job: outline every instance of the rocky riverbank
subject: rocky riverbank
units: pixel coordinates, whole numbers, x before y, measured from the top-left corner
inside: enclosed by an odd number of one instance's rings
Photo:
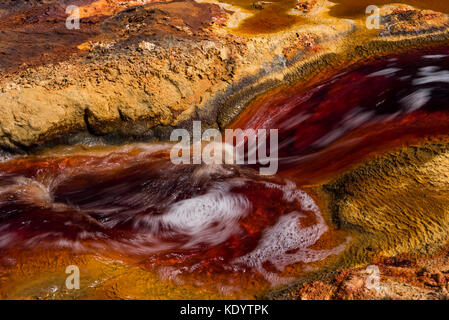
[[[444,13],[423,8],[420,1],[412,2],[417,7],[379,3],[380,17],[378,29],[366,29],[366,15],[340,12],[342,5],[320,0],[274,2],[262,1],[144,1],[86,0],[68,1],[2,1],[0,11],[0,151],[12,154],[43,152],[44,156],[53,155],[50,147],[85,143],[90,145],[121,144],[136,141],[165,141],[174,127],[191,128],[192,120],[201,120],[203,128],[227,128],[243,112],[267,97],[276,96],[282,89],[319,82],[330,71],[378,59],[388,54],[449,44],[449,17]],[[429,138],[376,155],[318,182],[310,183],[306,178],[301,186],[314,193],[332,230],[353,236],[351,244],[341,256],[333,257],[332,266],[311,274],[309,278],[277,291],[255,289],[247,294],[272,298],[307,299],[448,298],[448,264],[446,245],[448,238],[448,144],[446,138]],[[149,298],[222,297],[242,297],[231,293],[165,284],[156,275],[131,263],[121,262],[116,265],[117,257],[80,256],[75,259],[88,270],[91,283],[97,283],[97,276],[105,281],[80,293],[79,298]],[[59,266],[47,260],[48,251],[36,252],[36,261],[22,258],[30,254],[25,250],[24,254],[12,252],[20,263],[1,260],[2,297],[29,297],[55,280],[44,273]],[[382,290],[371,290],[366,288],[366,267],[373,264],[380,269]],[[67,29],[67,5],[77,5],[80,9],[80,29]],[[39,292],[39,298],[65,298],[69,292]],[[62,250],[60,263],[72,260],[71,254]],[[137,278],[147,281],[142,287],[131,285]],[[23,273],[35,280],[32,284],[23,283]],[[335,239],[329,236],[326,241],[344,243],[340,234]],[[23,159],[23,172],[31,169]],[[312,132],[318,125],[312,123],[309,128]],[[58,273],[58,281],[66,276]]]
[[[293,13],[308,19],[276,32],[246,35],[232,25],[242,12],[238,7],[211,3],[197,3],[193,1],[177,1],[131,6],[127,9],[113,1],[80,1],[78,5],[84,5],[79,30],[68,30],[65,25],[67,15],[59,1],[27,1],[18,6],[3,4],[0,31],[1,74],[0,79],[0,106],[3,116],[0,120],[0,147],[15,152],[23,152],[47,143],[70,144],[87,137],[112,143],[128,139],[168,139],[168,129],[175,126],[188,127],[192,119],[200,119],[211,127],[223,128],[255,97],[271,88],[298,81],[304,81],[319,70],[337,64],[344,64],[401,48],[421,45],[425,43],[446,41],[448,16],[435,12],[386,6],[381,29],[368,32],[362,20],[335,19],[327,14],[328,4],[321,0],[308,5],[305,14],[303,1]]]

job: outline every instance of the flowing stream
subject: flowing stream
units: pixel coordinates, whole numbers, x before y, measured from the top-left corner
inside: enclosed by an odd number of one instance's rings
[[[311,188],[331,179],[375,154],[431,136],[446,135],[449,125],[449,49],[435,49],[428,52],[400,54],[335,71],[328,78],[276,91],[256,101],[232,124],[232,128],[279,129],[279,170],[276,176],[260,176],[254,166],[220,165],[174,165],[169,158],[170,143],[137,144],[115,147],[88,147],[38,156],[20,157],[4,160],[0,165],[0,253],[1,269],[17,250],[68,250],[74,253],[113,254],[124,257],[145,269],[158,272],[162,280],[212,279],[216,286],[238,292],[247,290],[249,278],[273,287],[297,280],[297,276],[325,264],[328,258],[336,259],[350,244],[350,237],[341,236],[325,217],[326,209]]]

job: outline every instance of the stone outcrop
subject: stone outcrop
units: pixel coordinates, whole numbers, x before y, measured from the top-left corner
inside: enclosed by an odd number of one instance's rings
[[[386,51],[397,49],[394,44],[411,37],[419,38],[413,45],[421,44],[429,34],[438,36],[440,41],[445,39],[447,17],[440,14],[416,13],[391,12],[384,18],[390,21],[398,14],[403,24],[411,23],[415,28],[426,28],[429,32],[423,34],[385,36],[384,30],[378,30],[377,35],[366,37],[363,23],[337,19],[324,15],[325,1],[301,3],[307,7],[309,23],[299,23],[279,32],[247,36],[228,26],[238,12],[237,8],[183,0],[132,6],[135,2],[97,1],[77,1],[82,8],[80,30],[69,30],[64,26],[67,15],[59,2],[53,1],[20,2],[17,6],[3,4],[0,28],[0,51],[2,72],[0,78],[0,147],[14,152],[25,151],[51,141],[64,144],[76,141],[75,134],[99,137],[110,142],[125,138],[138,139],[168,139],[169,127],[186,126],[193,119],[201,119],[211,127],[224,128],[258,94],[277,86],[302,79],[338,60],[346,61],[365,54],[377,53],[378,44],[363,51],[365,44],[377,39],[383,43],[388,43]],[[416,25],[415,16],[433,23],[431,27]],[[295,9],[298,15],[304,15],[303,10]],[[15,42],[20,36],[21,42]]]

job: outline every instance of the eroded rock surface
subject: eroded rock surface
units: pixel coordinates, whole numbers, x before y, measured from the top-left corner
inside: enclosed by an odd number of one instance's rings
[[[447,170],[449,158],[448,144],[440,141],[417,146],[406,147],[368,162],[323,187],[325,192],[329,193],[330,217],[340,230],[348,232],[352,235],[351,248],[340,258],[340,268],[328,273],[318,274],[310,280],[282,291],[273,293],[270,297],[285,299],[443,299],[449,299],[449,262],[447,252],[449,209],[448,196],[449,174]]]
[[[66,28],[68,1],[8,1],[0,3],[0,149],[16,152],[27,151],[50,142],[69,144],[78,142],[81,137],[95,138],[94,142],[122,142],[126,139],[168,139],[171,127],[189,127],[192,120],[203,120],[203,125],[223,129],[258,95],[270,89],[308,79],[319,71],[404,49],[447,42],[449,20],[447,14],[420,8],[421,1],[413,1],[416,7],[378,2],[381,7],[380,29],[367,31],[364,16],[337,14],[327,1],[288,1],[288,5],[277,5],[269,1],[212,3],[183,0],[167,2],[107,1],[70,1],[81,8],[81,29],[72,31]],[[273,296],[293,298],[447,298],[447,261],[436,253],[447,240],[448,217],[449,153],[446,141],[419,145],[386,154],[336,178],[319,191],[329,195],[331,221],[342,230],[354,236],[350,248],[335,265],[341,270],[333,277],[310,282]],[[148,292],[129,287],[139,271],[127,275],[126,268],[116,273],[124,281],[105,279],[105,291],[85,294],[105,298],[148,297]],[[387,278],[388,291],[374,293],[366,290],[364,269],[368,263],[378,263]],[[262,19],[281,12],[289,21],[276,21],[258,32]],[[30,288],[18,287],[10,296],[29,296]],[[30,273],[54,266],[51,261],[30,267]],[[168,295],[164,288],[155,288],[150,296]],[[50,281],[41,274],[36,283]],[[434,255],[430,258],[415,258],[417,254]],[[182,292],[171,292],[171,297],[182,297]],[[52,292],[40,295],[51,299]],[[100,263],[94,260],[92,270]],[[404,252],[411,255],[401,259]],[[19,279],[21,270],[14,275]]]
[[[368,43],[363,29],[363,24],[331,18],[324,14],[326,6],[324,1],[299,3],[295,14],[307,16],[308,22],[303,21],[278,32],[246,36],[229,27],[230,22],[239,14],[237,9],[210,3],[199,3],[189,0],[138,5],[134,2],[102,1],[77,1],[81,9],[80,30],[67,30],[66,25],[65,3],[50,1],[21,2],[17,5],[2,4],[2,21],[0,25],[0,49],[2,73],[0,79],[0,106],[3,116],[0,120],[0,145],[3,149],[22,151],[52,140],[68,144],[68,135],[82,131],[95,136],[131,137],[167,139],[167,128],[185,125],[193,119],[200,119],[212,127],[224,127],[258,94],[270,88],[303,78],[317,70],[306,61],[325,61],[319,68],[325,68],[330,62],[321,58],[337,53],[343,59],[352,48]],[[414,29],[427,29],[425,35],[438,34],[439,40],[444,39],[447,16],[414,10],[399,14],[402,25],[412,24]],[[389,51],[396,47],[380,30],[373,36],[388,42]],[[351,55],[370,54],[371,48]],[[395,13],[384,17],[389,21],[396,18]]]

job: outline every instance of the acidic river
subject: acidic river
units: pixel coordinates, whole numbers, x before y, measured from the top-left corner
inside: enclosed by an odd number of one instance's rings
[[[446,135],[448,131],[449,83],[449,49],[437,49],[427,52],[396,55],[354,66],[332,73],[325,79],[275,91],[256,101],[232,124],[232,128],[279,129],[279,170],[276,176],[259,176],[257,168],[231,165],[174,165],[169,158],[170,144],[138,144],[119,147],[100,147],[68,148],[46,155],[6,159],[0,165],[0,271],[13,270],[19,255],[42,251],[58,253],[59,249],[74,254],[111,255],[149,272],[157,273],[161,281],[175,281],[179,286],[188,283],[202,291],[205,286],[224,293],[245,297],[245,293],[254,293],[294,281],[303,274],[334,262],[350,244],[351,238],[339,232],[326,217],[325,207],[313,189],[374,155],[389,149],[433,136]]]

